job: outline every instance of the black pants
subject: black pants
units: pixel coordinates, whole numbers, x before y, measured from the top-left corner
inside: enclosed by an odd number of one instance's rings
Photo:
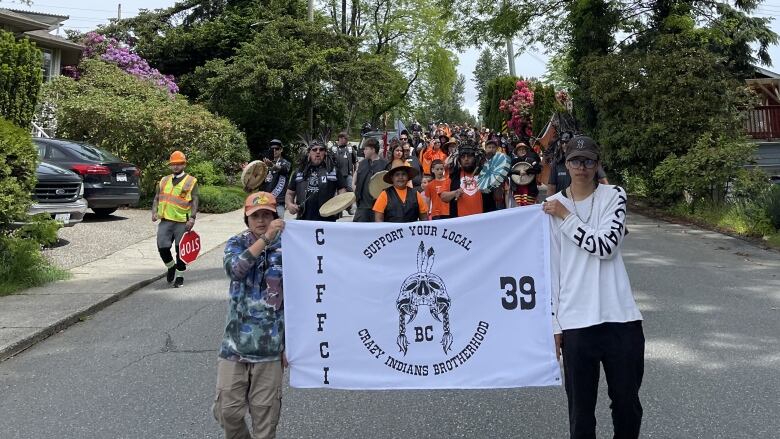
[[[596,439],[596,421],[595,414],[601,363],[604,368],[611,408],[615,439],[638,438],[640,429],[643,410],[638,395],[644,373],[644,350],[645,342],[641,321],[623,323],[605,323],[589,327],[562,331],[562,349],[570,428],[570,438],[575,439]]]
[[[430,219],[435,220],[439,220],[448,219],[452,217],[448,215],[436,215],[438,216],[434,216]]]
[[[374,222],[375,218],[373,208],[366,208],[358,207],[353,217],[353,222]]]

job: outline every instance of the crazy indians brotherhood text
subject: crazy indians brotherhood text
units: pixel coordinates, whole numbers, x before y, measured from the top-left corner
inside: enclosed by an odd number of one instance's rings
[[[287,354],[291,367],[291,384],[295,387],[325,387],[355,389],[432,388],[477,388],[558,385],[561,379],[553,349],[546,243],[546,218],[539,208],[481,215],[426,224],[361,224],[297,221],[288,223],[283,236],[285,307]]]

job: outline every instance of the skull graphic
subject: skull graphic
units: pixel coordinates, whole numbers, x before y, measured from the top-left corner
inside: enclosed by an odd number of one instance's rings
[[[396,303],[396,307],[399,313],[399,334],[397,342],[401,352],[406,355],[408,348],[408,340],[406,336],[406,324],[411,323],[416,316],[420,306],[427,306],[433,318],[438,321],[443,323],[443,334],[441,342],[445,354],[450,351],[453,339],[449,326],[449,312],[451,301],[443,281],[438,275],[431,273],[435,257],[435,253],[432,247],[425,251],[425,244],[421,241],[417,254],[417,272],[407,277],[402,284]]]

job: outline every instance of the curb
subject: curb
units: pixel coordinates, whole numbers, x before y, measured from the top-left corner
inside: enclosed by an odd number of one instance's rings
[[[104,299],[84,309],[62,319],[47,327],[41,328],[35,333],[0,350],[0,363],[15,356],[36,344],[65,329],[77,323],[86,317],[94,314],[128,296],[134,292],[164,277],[164,273],[136,283],[116,293],[110,295]]]
[[[57,333],[62,331],[84,319],[102,310],[137,291],[164,277],[166,273],[161,273],[144,280],[135,283],[117,292],[112,294],[80,311],[66,317],[46,327],[40,328],[34,334],[13,343],[6,347],[0,348],[0,363],[19,354],[38,343]],[[225,240],[214,247],[200,254],[199,259],[207,254],[224,246]]]

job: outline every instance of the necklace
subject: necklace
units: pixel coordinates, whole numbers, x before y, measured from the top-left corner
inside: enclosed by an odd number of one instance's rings
[[[569,197],[572,201],[574,205],[575,214],[579,220],[585,223],[589,223],[592,216],[593,211],[595,202],[595,193],[596,195],[595,189],[591,196],[591,201],[590,210],[588,214],[587,219],[583,220],[579,214],[577,209],[576,202],[574,199],[571,187],[567,188]]]

